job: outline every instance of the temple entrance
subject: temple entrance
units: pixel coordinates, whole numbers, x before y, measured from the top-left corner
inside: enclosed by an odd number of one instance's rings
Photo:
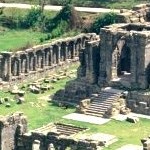
[[[131,57],[131,52],[129,48],[129,46],[128,48],[125,44],[123,48],[124,49],[122,49],[120,57],[118,61],[117,72],[117,74],[118,76],[123,75],[126,73],[130,74],[128,73],[130,73],[131,64],[130,66],[131,60],[130,55]]]
[[[115,48],[112,54],[112,81],[118,82],[118,80],[121,84],[129,86],[130,81],[131,71],[131,51],[129,47],[127,45],[124,37],[122,37],[117,43]]]

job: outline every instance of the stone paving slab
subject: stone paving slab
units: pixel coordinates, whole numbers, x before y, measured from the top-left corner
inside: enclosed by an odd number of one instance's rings
[[[104,91],[114,93],[122,93],[126,91],[122,90],[119,90],[111,87],[107,87],[101,90]]]
[[[142,146],[129,144],[127,145],[120,147],[122,148],[116,149],[119,150],[143,150]]]
[[[94,124],[100,124],[98,125],[104,124],[110,121],[110,119],[103,118],[94,116],[87,115],[83,114],[76,113],[72,113],[70,114],[65,116],[62,118],[69,119],[79,121],[86,122]]]
[[[130,114],[126,115],[119,114],[116,116],[111,117],[111,119],[116,119],[114,120],[122,121],[126,120],[128,116],[132,116],[140,118],[150,119],[150,116],[141,114],[133,113],[128,113]]]

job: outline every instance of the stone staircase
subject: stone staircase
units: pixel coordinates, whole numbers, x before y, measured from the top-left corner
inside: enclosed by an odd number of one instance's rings
[[[55,124],[56,125],[57,133],[59,133],[59,134],[68,136],[76,134],[82,131],[86,130],[86,128],[82,128],[70,125],[66,124],[68,125],[64,124],[59,123]]]
[[[70,136],[78,133],[83,131],[87,129],[87,128],[76,127],[76,126],[68,124],[57,123],[53,124],[51,123],[44,126],[39,128],[32,131],[30,132],[35,133],[37,133],[46,135],[50,132],[55,133],[59,135],[61,135]]]
[[[108,110],[110,107],[111,109],[111,107],[113,103],[114,102],[122,95],[120,90],[116,90],[114,89],[112,90],[103,90],[98,94],[93,96],[91,99],[92,102],[88,109],[86,110],[85,114],[88,115],[100,117],[103,117]]]

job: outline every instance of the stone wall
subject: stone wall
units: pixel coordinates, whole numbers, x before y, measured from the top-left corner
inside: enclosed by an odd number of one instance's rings
[[[94,41],[92,41],[86,42],[85,47],[79,51],[79,57],[80,65],[78,69],[77,75],[77,79],[73,81],[68,82],[65,87],[65,89],[57,91],[53,97],[53,101],[57,103],[63,103],[69,105],[67,104],[75,105],[80,102],[80,100],[90,97],[91,94],[99,91],[99,87],[97,86],[99,73],[99,68],[100,54],[99,56],[100,48],[100,41],[99,37]]]
[[[0,55],[0,77],[1,81],[0,84],[3,84],[2,85],[6,82],[12,83],[16,83],[17,81],[21,82],[25,80],[29,80],[35,78],[37,75],[37,79],[40,75],[45,76],[50,71],[57,66],[60,66],[64,64],[64,63],[68,63],[72,61],[76,61],[78,60],[78,56],[79,50],[81,50],[84,46],[85,48],[85,43],[87,40],[91,40],[95,39],[95,34],[90,33],[88,34],[81,34],[77,36],[70,38],[62,39],[55,41],[51,43],[35,46],[29,49],[27,49],[23,51],[18,51],[14,53],[10,52],[2,52]]]
[[[150,4],[142,4],[134,6],[132,10],[128,10],[124,9],[120,10],[120,12],[121,13],[117,14],[117,22],[120,23],[137,23],[139,22],[144,23],[146,20],[146,22],[150,21]]]
[[[131,89],[136,88],[140,88],[144,89],[148,87],[148,82],[147,78],[148,74],[147,70],[150,62],[149,49],[150,33],[148,24],[115,24],[101,29],[100,36],[101,40],[100,55],[100,61],[99,84],[102,85],[111,85],[112,80],[118,78],[123,86],[124,86]],[[125,74],[121,71],[126,71],[127,73]]]
[[[2,116],[0,118],[0,150],[12,150],[16,149],[17,144],[18,140],[17,142],[19,136],[22,135],[27,132],[27,122],[26,118],[22,113],[18,112],[18,113],[13,114],[9,116],[4,116],[6,117]]]
[[[150,93],[148,92],[132,91],[130,91],[128,96],[127,103],[128,107],[134,112],[147,115],[150,115]]]

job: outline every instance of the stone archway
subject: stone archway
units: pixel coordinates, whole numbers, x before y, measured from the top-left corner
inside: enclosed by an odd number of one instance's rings
[[[112,56],[112,79],[117,78],[120,76],[126,74],[124,73],[129,73],[131,72],[130,68],[131,70],[131,51],[129,47],[127,46],[126,42],[125,37],[121,37],[117,42],[117,43],[113,51]]]
[[[121,75],[123,75],[125,73],[130,73],[131,72],[130,68],[131,70],[131,52],[130,48],[125,45],[124,46],[121,52],[119,61],[118,62],[117,72],[118,76]]]

